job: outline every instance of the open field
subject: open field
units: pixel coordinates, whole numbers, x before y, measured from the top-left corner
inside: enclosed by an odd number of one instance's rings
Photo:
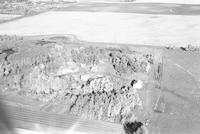
[[[108,12],[131,13],[145,14],[168,15],[200,15],[200,5],[190,4],[191,5],[186,4],[170,3],[77,3],[67,7],[61,7],[55,10],[58,11],[72,11],[99,12]]]
[[[200,27],[200,20],[198,16],[186,15],[185,16],[179,15],[168,15],[146,14],[117,13],[107,12],[99,12],[99,9],[98,12],[86,12],[72,11],[68,12],[58,11],[52,11],[41,14],[36,16],[25,18],[4,24],[0,25],[0,34],[17,35],[35,35],[58,34],[71,34],[76,35],[78,39],[85,40],[85,41],[102,42],[118,43],[133,44],[156,45],[156,46],[163,45],[163,46],[171,44],[169,45],[181,46],[190,44],[194,45],[198,45],[200,41],[200,35],[199,31]]]
[[[134,2],[139,3],[173,3],[188,4],[200,4],[200,1],[198,0],[166,0],[168,1],[164,0],[137,0]]]
[[[107,3],[126,3],[124,2],[133,3],[172,3],[187,4],[200,4],[199,0],[166,0],[168,1],[164,0],[76,0],[79,2],[87,2],[85,3],[92,2]]]

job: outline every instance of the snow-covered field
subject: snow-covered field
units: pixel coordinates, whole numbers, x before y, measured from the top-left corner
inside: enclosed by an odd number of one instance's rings
[[[135,3],[170,3],[185,4],[200,4],[200,0],[131,0]],[[77,0],[75,1],[82,2],[103,2],[107,3],[114,2],[123,2],[126,0]]]
[[[170,3],[185,4],[200,4],[200,0],[131,0],[135,3]],[[109,2],[107,3],[112,2],[123,2],[127,0],[64,0],[62,1],[73,2],[107,2],[105,3]],[[40,1],[44,1],[51,2],[51,0],[30,0],[36,2]],[[59,2],[59,0],[54,0],[54,2]]]
[[[36,35],[59,34],[71,34],[76,35],[79,39],[88,41],[101,42],[124,43],[136,44],[155,45],[186,45],[191,44],[195,45],[200,43],[200,16],[192,16],[170,15],[158,15],[142,14],[120,13],[93,12],[67,12],[51,11],[39,15],[25,18],[0,25],[0,34],[17,35]]]
[[[144,3],[142,2],[147,3],[170,3],[185,4],[200,4],[200,0],[136,0],[135,3]]]

